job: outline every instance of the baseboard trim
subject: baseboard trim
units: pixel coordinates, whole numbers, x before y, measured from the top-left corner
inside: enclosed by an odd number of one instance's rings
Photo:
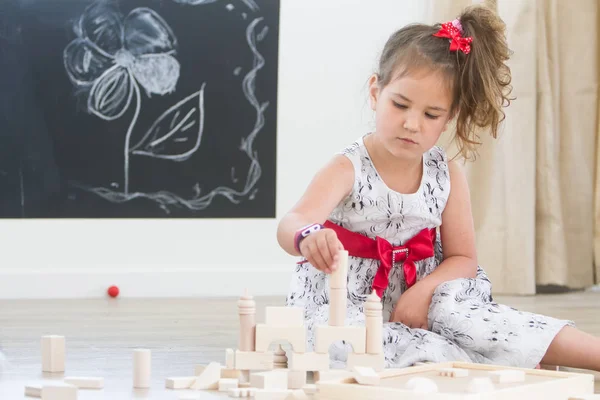
[[[116,284],[120,290],[120,297],[151,298],[182,297],[235,297],[241,295],[247,289],[253,296],[285,296],[288,290],[292,272],[289,268],[275,267],[265,267],[257,268],[245,267],[239,268],[202,269],[198,268],[171,268],[139,270],[120,270],[113,268],[109,270],[96,270],[83,272],[75,270],[49,271],[18,271],[0,272],[0,299],[30,299],[101,298],[107,296],[107,288]]]

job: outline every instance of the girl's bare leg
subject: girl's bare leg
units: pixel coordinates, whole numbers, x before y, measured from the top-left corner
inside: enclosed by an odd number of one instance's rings
[[[600,371],[600,338],[594,336],[567,325],[559,332],[551,343],[546,353],[541,362],[543,364],[555,365],[576,368]]]

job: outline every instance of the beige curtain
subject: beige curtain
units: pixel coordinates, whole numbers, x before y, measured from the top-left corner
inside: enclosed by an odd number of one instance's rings
[[[484,131],[478,160],[466,164],[472,199],[479,261],[492,280],[495,293],[512,294],[535,294],[537,285],[557,285],[572,288],[583,288],[594,284],[594,243],[600,256],[600,228],[594,222],[594,201],[600,205],[600,194],[594,193],[598,123],[598,0],[580,0],[568,2],[560,0],[501,0],[484,2],[467,0],[430,0],[428,12],[429,22],[444,22],[455,18],[465,6],[475,3],[485,3],[496,11],[506,24],[509,45],[514,52],[509,64],[512,71],[513,94],[517,99],[505,110],[506,116],[499,139],[493,140]],[[440,140],[452,156],[454,148],[449,142],[451,131]]]

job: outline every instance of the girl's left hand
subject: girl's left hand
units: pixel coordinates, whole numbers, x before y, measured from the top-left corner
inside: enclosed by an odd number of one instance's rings
[[[416,329],[418,328],[428,330],[428,312],[434,290],[429,287],[424,281],[419,281],[405,292],[401,294],[396,304],[393,312],[390,318],[390,322],[398,322],[402,323],[410,328]]]

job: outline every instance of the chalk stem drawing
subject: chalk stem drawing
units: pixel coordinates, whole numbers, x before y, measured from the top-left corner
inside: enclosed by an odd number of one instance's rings
[[[255,30],[263,18],[255,18],[246,28],[246,41],[253,55],[253,66],[243,78],[242,90],[246,99],[256,111],[256,119],[253,128],[240,145],[240,149],[251,161],[243,189],[238,190],[222,185],[203,195],[200,183],[193,185],[194,197],[187,199],[167,191],[148,193],[130,191],[129,173],[132,155],[181,162],[188,160],[200,147],[204,129],[204,93],[206,82],[202,84],[200,89],[171,106],[159,116],[136,144],[131,145],[131,138],[136,127],[142,106],[141,86],[149,97],[153,94],[163,95],[174,92],[179,77],[180,65],[174,56],[177,40],[167,23],[153,10],[143,7],[134,9],[124,18],[112,4],[98,2],[89,6],[73,27],[77,37],[64,50],[64,64],[69,77],[78,90],[88,93],[88,112],[106,121],[118,120],[135,100],[134,112],[125,134],[123,153],[124,161],[124,180],[122,193],[103,187],[92,187],[78,182],[72,185],[93,193],[113,203],[121,203],[140,198],[146,198],[156,202],[167,214],[172,206],[183,207],[196,211],[204,209],[210,205],[214,197],[221,196],[236,204],[246,197],[253,198],[261,172],[258,156],[253,147],[254,140],[265,124],[264,112],[270,103],[260,103],[255,94],[255,84],[257,73],[265,66],[265,60],[256,47],[256,41],[263,40],[269,29],[265,26],[258,35]],[[196,5],[213,3],[218,0],[175,0],[176,2]],[[240,0],[254,11],[259,10],[253,0]]]

